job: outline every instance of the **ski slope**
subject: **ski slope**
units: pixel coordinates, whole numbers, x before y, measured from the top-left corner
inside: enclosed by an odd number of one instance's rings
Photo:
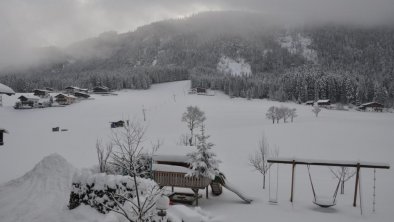
[[[351,111],[322,110],[316,119],[309,106],[263,100],[248,100],[240,98],[231,98],[221,93],[211,96],[191,95],[187,94],[190,84],[189,80],[171,83],[154,85],[148,90],[125,90],[118,92],[118,96],[91,95],[95,99],[84,101],[65,107],[25,110],[14,110],[12,106],[21,94],[3,97],[3,105],[0,109],[0,127],[7,129],[10,133],[4,136],[4,146],[0,147],[0,195],[0,221],[49,221],[58,216],[60,221],[79,221],[74,218],[95,218],[91,221],[110,221],[115,218],[99,216],[86,207],[69,212],[65,207],[68,200],[67,175],[73,173],[71,169],[63,174],[49,173],[60,188],[53,193],[53,182],[45,186],[46,179],[28,179],[29,183],[18,186],[8,181],[22,176],[31,169],[46,156],[56,152],[69,162],[74,168],[85,168],[96,164],[95,142],[99,138],[107,142],[111,134],[109,122],[128,118],[140,120],[147,128],[145,147],[149,148],[153,142],[159,139],[165,143],[159,153],[177,154],[181,152],[177,145],[181,135],[189,131],[180,118],[188,105],[198,105],[206,114],[206,133],[212,136],[208,139],[215,144],[214,149],[221,161],[220,170],[238,191],[254,201],[250,204],[246,204],[233,193],[225,189],[222,195],[199,200],[200,207],[222,221],[290,220],[295,221],[390,221],[394,216],[394,193],[391,189],[394,185],[394,170],[377,170],[376,193],[376,213],[372,213],[373,170],[361,170],[361,183],[363,215],[359,214],[361,209],[352,207],[354,187],[354,178],[347,182],[344,195],[338,195],[335,208],[323,209],[314,206],[306,167],[297,166],[296,171],[294,204],[289,203],[290,193],[291,167],[282,165],[279,169],[279,190],[278,205],[268,205],[268,183],[266,191],[262,189],[262,176],[253,170],[248,163],[248,158],[257,149],[259,140],[263,131],[272,148],[278,147],[280,157],[379,162],[386,162],[394,167],[394,113],[374,113]],[[334,191],[336,182],[327,167],[311,167],[317,192],[322,195],[330,195]],[[298,117],[291,123],[272,124],[264,115],[271,105],[283,105],[297,109]],[[69,131],[52,133],[51,128],[56,126]],[[47,199],[52,207],[42,205],[40,198]],[[47,191],[52,193],[47,198],[40,195]],[[34,215],[34,219],[26,220],[27,215]],[[143,108],[146,114],[146,121],[143,123]]]

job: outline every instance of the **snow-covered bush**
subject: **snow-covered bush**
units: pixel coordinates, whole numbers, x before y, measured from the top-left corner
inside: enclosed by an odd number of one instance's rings
[[[72,183],[72,188],[68,208],[73,209],[82,204],[88,205],[94,208],[104,214],[110,211],[119,212],[125,211],[129,214],[126,216],[137,218],[139,217],[136,201],[137,196],[135,186],[137,184],[140,200],[145,204],[142,206],[151,207],[148,209],[144,209],[144,217],[149,217],[155,214],[153,205],[155,204],[155,199],[161,191],[158,185],[153,180],[137,177],[137,183],[135,183],[133,178],[129,176],[113,175],[107,175],[103,173],[97,174],[93,174],[88,171],[83,171],[75,174]]]

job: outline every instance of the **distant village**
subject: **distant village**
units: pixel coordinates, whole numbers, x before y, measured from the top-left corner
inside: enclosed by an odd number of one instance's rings
[[[56,92],[53,88],[37,89],[33,90],[33,96],[29,96],[23,95],[19,96],[17,101],[14,106],[15,109],[28,109],[37,108],[56,107],[60,107],[69,105],[78,101],[90,99],[90,94],[115,95],[112,90],[105,86],[100,85],[95,87],[91,90],[72,86],[67,87],[60,92]]]

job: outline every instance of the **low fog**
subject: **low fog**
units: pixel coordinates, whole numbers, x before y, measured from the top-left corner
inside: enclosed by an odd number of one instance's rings
[[[149,1],[133,0],[20,0],[1,0],[0,5],[0,26],[1,30],[0,39],[0,69],[11,66],[29,65],[37,62],[41,58],[33,48],[53,46],[64,47],[74,42],[99,35],[101,33],[111,30],[121,33],[135,30],[139,26],[164,19],[177,18],[188,16],[204,11],[236,10],[256,12],[276,16],[282,20],[310,24],[335,23],[350,25],[363,25],[370,26],[394,24],[394,0],[246,0],[242,1],[236,0],[203,0],[199,1],[169,0],[155,0]]]

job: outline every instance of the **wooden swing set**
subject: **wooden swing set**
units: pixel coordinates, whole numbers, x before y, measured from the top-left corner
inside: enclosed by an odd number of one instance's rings
[[[314,198],[313,203],[321,207],[325,208],[334,206],[336,203],[336,198],[341,181],[340,176],[338,183],[334,192],[333,196],[328,198],[320,196],[316,194],[314,185],[312,180],[312,176],[310,170],[310,166],[316,165],[319,166],[349,167],[356,167],[356,172],[355,187],[353,205],[355,208],[357,205],[357,194],[359,186],[360,174],[361,168],[373,168],[375,173],[377,169],[389,169],[391,165],[384,163],[377,163],[354,161],[343,161],[321,160],[306,159],[290,158],[277,158],[270,158],[266,161],[271,164],[275,163],[280,164],[291,164],[292,166],[291,191],[290,202],[293,202],[294,191],[294,187],[295,169],[296,165],[305,165],[307,166],[309,178]],[[376,180],[375,177],[374,175],[374,180]]]

